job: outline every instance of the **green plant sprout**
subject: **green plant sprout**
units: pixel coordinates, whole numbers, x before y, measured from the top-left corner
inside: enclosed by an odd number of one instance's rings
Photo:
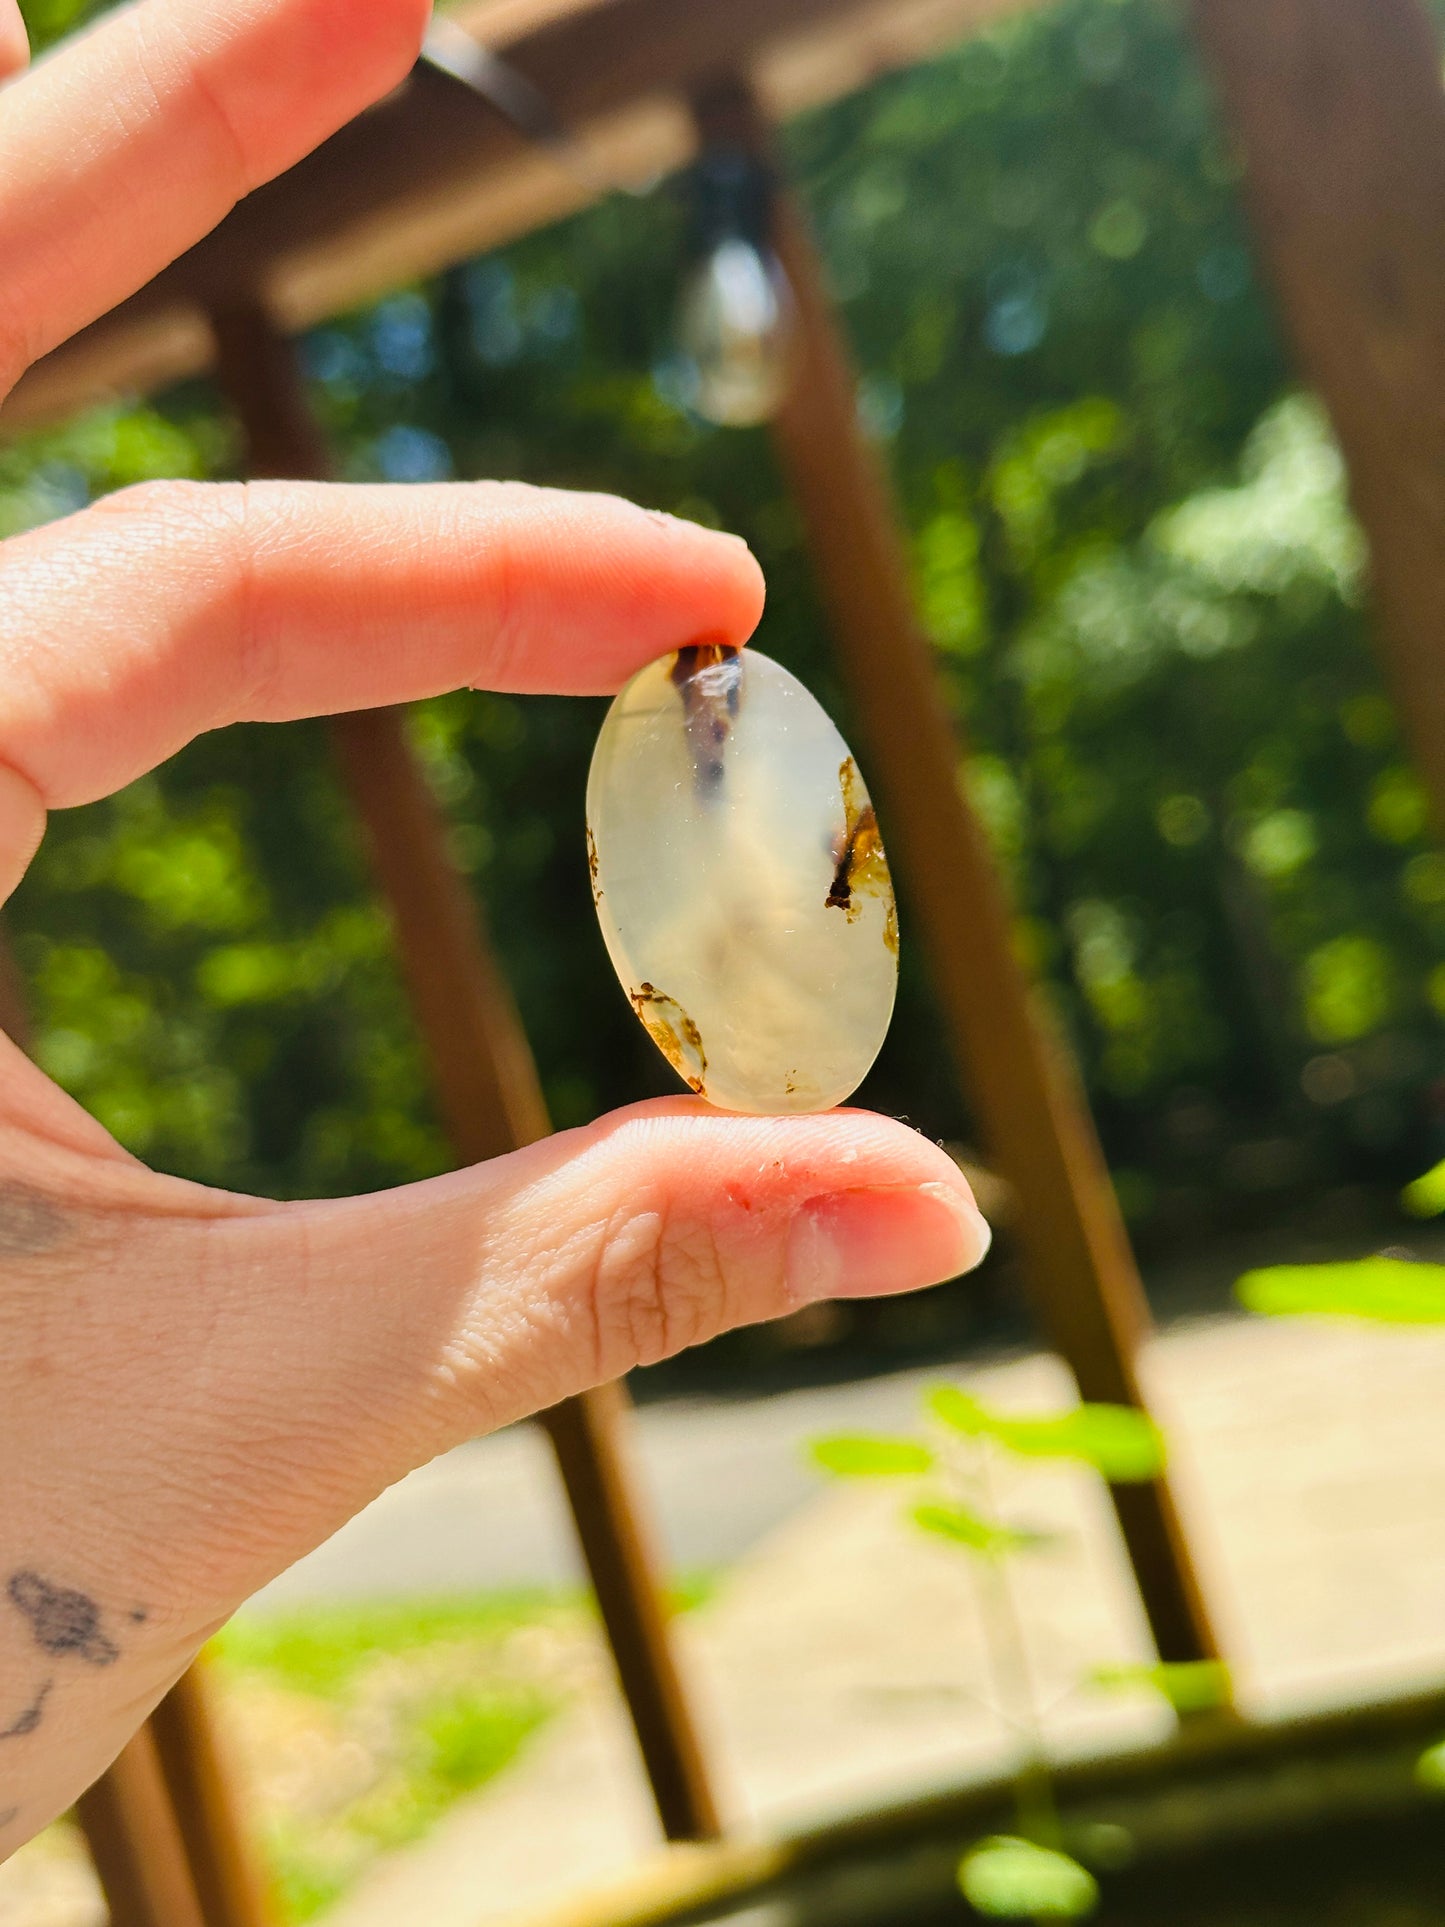
[[[1412,1215],[1422,1218],[1438,1216],[1445,1211],[1445,1161],[1441,1161],[1407,1185],[1401,1194],[1402,1207]]]
[[[811,1452],[818,1466],[837,1477],[929,1480],[927,1495],[911,1502],[906,1515],[916,1527],[968,1553],[974,1561],[996,1708],[1021,1739],[1021,1752],[1012,1780],[1018,1832],[979,1840],[966,1850],[957,1868],[961,1892],[976,1912],[992,1918],[1041,1921],[1080,1918],[1094,1912],[1100,1895],[1093,1873],[1067,1851],[1042,1730],[1042,1721],[1009,1568],[1013,1556],[1047,1544],[1054,1536],[1001,1518],[994,1495],[994,1470],[999,1454],[1022,1460],[1068,1459],[1089,1465],[1110,1483],[1146,1482],[1160,1475],[1166,1458],[1163,1437],[1144,1412],[1123,1405],[1085,1404],[1047,1416],[1019,1416],[997,1410],[957,1387],[940,1386],[925,1397],[929,1438],[844,1433],[815,1440]],[[1227,1670],[1217,1662],[1099,1667],[1085,1683],[1110,1689],[1145,1686],[1161,1692],[1180,1713],[1220,1706],[1230,1696]]]
[[[1260,1315],[1346,1318],[1384,1324],[1423,1326],[1445,1325],[1445,1266],[1393,1256],[1377,1255],[1353,1261],[1263,1268],[1246,1273],[1235,1284],[1236,1295],[1246,1308]],[[1400,1196],[1402,1208],[1422,1219],[1445,1214],[1445,1164],[1443,1160],[1406,1186]],[[1445,1742],[1444,1738],[1422,1752],[1415,1766],[1418,1784],[1445,1794]]]
[[[1264,1316],[1342,1317],[1388,1324],[1429,1325],[1445,1323],[1445,1266],[1380,1255],[1352,1261],[1271,1267],[1247,1272],[1236,1283],[1236,1294],[1245,1308]]]

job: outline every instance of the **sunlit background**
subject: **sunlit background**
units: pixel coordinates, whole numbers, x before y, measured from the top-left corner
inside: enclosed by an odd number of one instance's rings
[[[1435,1247],[1399,1210],[1400,1187],[1445,1156],[1445,870],[1371,650],[1362,547],[1323,413],[1293,380],[1245,241],[1233,158],[1174,10],[1151,0],[1055,0],[787,129],[787,156],[810,206],[861,368],[858,415],[897,479],[919,607],[972,755],[961,770],[1019,904],[1019,941],[1081,1063],[1115,1183],[1165,1329],[1154,1379],[1217,1568],[1243,1601],[1232,1623],[1262,1703],[1318,1699],[1332,1681],[1441,1675],[1442,1527],[1408,1509],[1445,1471],[1429,1422],[1445,1387],[1439,1343],[1413,1334],[1245,1323],[1230,1286],[1253,1263]],[[450,1162],[357,838],[317,725],[210,735],[114,799],[58,815],[8,915],[44,1066],[141,1157],[186,1176],[285,1197],[370,1189],[441,1171]],[[713,1700],[782,1689],[832,1637],[874,1753],[838,1713],[829,1774],[755,1745],[754,1803],[880,1787],[892,1772],[949,1760],[976,1691],[937,1546],[839,1616],[886,1500],[825,1484],[803,1461],[805,1439],[861,1424],[905,1431],[942,1365],[1041,1410],[1067,1394],[1029,1335],[1007,1216],[952,1078],[904,904],[900,1011],[861,1101],[906,1118],[978,1165],[1002,1234],[984,1273],[914,1300],[821,1308],[637,1375],[645,1451]],[[377,1882],[386,1854],[505,1789],[543,1731],[611,1692],[539,1441],[520,1434],[450,1466],[238,1621],[221,1644],[227,1705],[287,1920],[447,1920]],[[302,343],[309,388],[347,479],[502,476],[614,491],[748,537],[771,585],[761,637],[855,737],[797,527],[763,430],[702,421],[675,325],[688,206],[665,181],[319,329]],[[416,738],[507,967],[559,1126],[673,1086],[609,969],[589,904],[581,796],[601,704],[463,693],[421,706]],[[210,387],[200,382],[0,447],[0,535],[147,476],[235,474],[237,439]],[[1087,1558],[1028,1589],[1065,1656],[1141,1648],[1135,1608]],[[61,1834],[31,1850],[0,1895],[4,1927],[78,1926],[98,1917],[77,1853]],[[1404,1871],[1392,1897],[1327,1916],[1318,1898],[1246,1918],[1395,1927],[1438,1919]],[[1049,1473],[1036,1503],[1109,1550],[1100,1490],[1082,1472]],[[1112,1734],[1150,1730],[1163,1702],[1127,1692],[1079,1719]],[[564,1804],[606,1767],[610,1709],[546,1798]],[[1366,1589],[1329,1602],[1362,1560],[1346,1525],[1383,1532],[1381,1506],[1400,1515]],[[88,10],[61,0],[24,0],[37,44],[70,30]],[[508,1808],[476,1823],[500,1867]],[[733,1630],[706,1632],[734,1584]]]

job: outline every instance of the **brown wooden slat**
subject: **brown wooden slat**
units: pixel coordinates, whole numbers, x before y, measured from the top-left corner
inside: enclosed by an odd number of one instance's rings
[[[164,1780],[150,1727],[146,1724],[133,1737],[104,1776],[78,1799],[76,1809],[109,1909],[111,1927],[213,1927],[203,1919],[182,1838]]]
[[[550,1120],[520,1016],[486,936],[474,895],[446,852],[446,826],[405,735],[403,714],[394,708],[337,717],[332,724],[334,747],[367,838],[377,881],[394,919],[399,959],[447,1128],[461,1159],[471,1163],[548,1135]],[[666,1610],[642,1498],[627,1459],[620,1423],[627,1397],[620,1387],[603,1387],[544,1414],[664,1831],[673,1839],[714,1838],[721,1829],[694,1724],[669,1638]],[[260,309],[229,310],[216,318],[218,370],[248,437],[251,472],[322,478],[330,463],[301,387],[293,352]]]
[[[1245,191],[1263,261],[1304,372],[1326,402],[1348,467],[1351,499],[1369,540],[1384,659],[1402,721],[1432,796],[1437,829],[1445,830],[1445,106],[1438,39],[1424,8],[1412,0],[1193,0],[1193,19],[1246,162]]]
[[[634,1623],[627,1637],[652,1651],[668,1649],[668,1609],[656,1579],[660,1566],[648,1519],[636,1506],[637,1479],[631,1450],[632,1406],[621,1385],[599,1387],[542,1415],[567,1487],[579,1538],[598,1597],[627,1598]],[[708,1766],[676,1666],[631,1666],[627,1694],[665,1834],[672,1840],[720,1839],[724,1831]]]
[[[423,68],[402,88],[342,130],[280,179],[250,195],[217,230],[116,309],[35,366],[0,411],[0,428],[17,428],[63,415],[103,391],[165,383],[210,365],[204,315],[261,293],[286,328],[295,330],[398,284],[555,220],[589,201],[593,191],[522,139],[457,82]],[[795,112],[915,59],[1028,0],[602,0],[503,40],[507,57],[541,89],[564,121],[583,135],[604,178],[642,181],[685,160],[691,138],[682,96],[699,75],[722,66],[747,66],[759,76],[773,112]],[[461,7],[457,17],[485,25],[496,10]],[[523,7],[513,27],[535,16]]]
[[[817,252],[799,208],[785,192],[776,203],[775,242],[796,299],[801,350],[795,380],[774,425],[779,455],[799,507],[841,660],[869,752],[868,775],[930,968],[943,1019],[986,1142],[1018,1200],[1017,1229],[1037,1310],[1050,1340],[1072,1367],[1084,1398],[1144,1405],[1134,1361],[1148,1322],[1143,1293],[1110,1182],[1072,1066],[1052,1033],[1016,958],[1009,905],[984,835],[960,781],[961,752],[913,605],[906,560],[888,484],[857,423],[855,374],[833,313]],[[1215,1637],[1168,1483],[1115,1488],[1114,1500],[1159,1652],[1170,1661],[1214,1655]],[[721,80],[698,96],[702,133],[769,152],[768,132],[746,82]]]
[[[181,1834],[206,1927],[271,1927],[275,1920],[254,1842],[247,1832],[230,1765],[217,1730],[208,1659],[196,1660],[156,1709],[149,1725]]]

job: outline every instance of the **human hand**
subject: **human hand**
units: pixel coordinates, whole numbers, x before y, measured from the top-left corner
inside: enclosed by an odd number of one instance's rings
[[[151,1174],[0,1038],[0,1461],[7,1477],[0,1535],[0,1855],[34,1832],[100,1772],[218,1624],[247,1596],[407,1470],[449,1446],[733,1326],[828,1296],[910,1290],[976,1263],[988,1237],[953,1162],[901,1124],[856,1112],[772,1120],[720,1115],[694,1099],[643,1104],[474,1169],[377,1197],[284,1206]],[[524,692],[606,692],[659,652],[702,635],[743,643],[762,608],[761,576],[742,543],[608,499],[489,484],[414,488],[169,484],[134,488],[0,548],[0,900],[11,891],[39,843],[47,810],[81,804],[133,779],[205,729],[407,701],[466,684]],[[421,0],[144,0],[0,93],[0,395],[35,358],[148,278],[232,205],[405,75],[425,22]],[[0,71],[24,63],[11,0],[0,0]]]

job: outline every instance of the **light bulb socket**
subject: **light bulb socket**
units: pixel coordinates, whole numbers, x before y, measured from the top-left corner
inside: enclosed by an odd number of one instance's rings
[[[685,178],[685,190],[690,215],[686,247],[687,258],[691,263],[708,256],[723,240],[743,240],[762,254],[771,252],[772,215],[776,181],[772,168],[743,146],[720,142],[707,145]]]

